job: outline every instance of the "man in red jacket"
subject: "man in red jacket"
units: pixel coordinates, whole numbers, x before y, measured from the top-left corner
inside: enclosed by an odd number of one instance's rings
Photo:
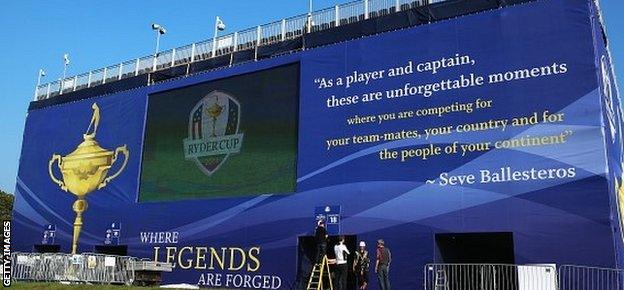
[[[377,242],[376,260],[375,269],[375,273],[377,273],[379,285],[380,290],[390,290],[389,272],[389,268],[391,261],[391,253],[389,249],[385,245],[384,240],[380,239]]]

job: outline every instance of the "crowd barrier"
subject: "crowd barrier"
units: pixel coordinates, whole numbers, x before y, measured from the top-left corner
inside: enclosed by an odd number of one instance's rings
[[[20,281],[62,282],[105,284],[120,284],[131,285],[135,278],[134,264],[139,260],[133,257],[105,255],[93,253],[85,253],[77,255],[56,253],[18,253],[11,254],[13,279]]]
[[[573,265],[565,265],[557,267],[553,265],[468,264],[426,264],[424,271],[424,290],[624,290],[624,270]],[[85,253],[76,255],[57,253],[23,253],[17,252],[11,254],[13,279],[19,281],[62,282],[102,284],[120,284],[131,285],[135,280],[135,267],[142,262],[136,257],[106,255],[93,253]]]
[[[559,267],[559,272],[558,270],[560,290],[600,290],[604,289],[613,290],[624,290],[624,270],[620,269],[616,269],[593,267],[570,265],[564,265]]]
[[[424,289],[427,290],[557,290],[557,272],[555,266],[549,265],[517,265],[495,264],[429,264],[425,266],[425,280]]]
[[[624,270],[607,268],[572,265],[563,265],[558,267],[549,264],[543,265],[517,265],[495,264],[426,264],[424,271],[424,290],[431,290],[624,290]]]

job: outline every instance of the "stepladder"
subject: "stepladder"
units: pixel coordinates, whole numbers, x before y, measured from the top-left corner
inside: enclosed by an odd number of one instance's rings
[[[329,262],[326,255],[324,256],[320,264],[315,264],[312,270],[307,286],[306,290],[323,290],[328,289],[333,290],[333,286],[331,277],[330,273]],[[324,284],[326,280],[328,285]]]
[[[436,269],[435,276],[435,290],[448,290],[449,288],[447,277],[445,269]]]

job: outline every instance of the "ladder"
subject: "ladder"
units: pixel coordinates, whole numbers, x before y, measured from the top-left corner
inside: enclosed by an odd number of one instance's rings
[[[448,282],[445,269],[436,269],[435,280],[435,290],[448,290],[449,288]]]
[[[325,255],[322,260],[321,264],[315,264],[309,279],[306,290],[324,290],[323,283],[323,278],[326,277],[329,282],[329,290],[333,290],[332,280],[331,279],[329,266],[327,256]]]

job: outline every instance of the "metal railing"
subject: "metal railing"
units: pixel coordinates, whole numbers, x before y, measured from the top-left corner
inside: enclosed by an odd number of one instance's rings
[[[424,271],[424,290],[431,290],[624,290],[624,270],[620,269],[573,265],[564,265],[557,267],[549,264],[543,265],[517,265],[495,264],[426,264]]]
[[[429,264],[425,266],[424,275],[425,280],[424,285],[424,290],[557,290],[557,272],[555,266],[547,265],[517,265],[495,264]]]
[[[616,290],[620,290],[624,289],[624,270],[619,269],[615,269],[595,267],[591,267],[572,265],[559,266],[559,280],[560,290],[596,290],[601,289]]]
[[[42,281],[46,282],[55,281],[60,281],[76,283],[122,284],[131,285],[135,278],[134,264],[139,260],[133,257],[105,255],[93,253],[85,253],[77,255],[54,253],[12,253],[11,257],[12,263],[11,263],[13,279],[21,281]]]
[[[127,78],[145,74],[179,65],[185,65],[242,50],[255,49],[260,46],[300,37],[305,33],[319,31],[343,25],[393,13],[432,3],[442,2],[447,0],[358,0],[333,7],[293,17],[218,37],[214,46],[212,39],[198,42],[188,45],[160,52],[156,55],[150,55],[95,70],[76,76],[72,76],[36,86],[33,100],[41,100],[61,95],[67,93],[108,83]],[[213,45],[216,49],[213,56]]]

